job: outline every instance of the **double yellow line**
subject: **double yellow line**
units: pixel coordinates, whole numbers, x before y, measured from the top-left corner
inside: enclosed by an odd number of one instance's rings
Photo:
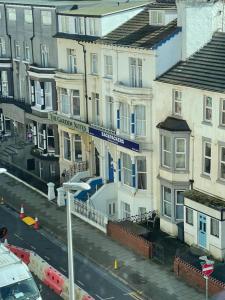
[[[129,295],[133,298],[139,300],[143,300],[143,299],[140,294],[140,292],[131,292]]]

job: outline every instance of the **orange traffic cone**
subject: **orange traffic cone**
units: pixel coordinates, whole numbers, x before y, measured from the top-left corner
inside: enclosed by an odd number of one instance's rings
[[[23,219],[25,216],[23,204],[21,205],[20,214],[19,215],[20,219]]]
[[[35,221],[34,226],[33,226],[35,230],[38,230],[39,228],[39,221],[37,217],[35,217]]]

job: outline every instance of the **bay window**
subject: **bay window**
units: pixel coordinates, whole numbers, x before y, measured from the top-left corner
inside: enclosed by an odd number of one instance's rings
[[[183,220],[183,210],[184,198],[183,194],[184,190],[175,190],[175,197],[176,213],[176,220]]]
[[[124,153],[122,153],[122,180],[123,184],[130,186],[132,186],[132,163],[131,158],[128,154]]]
[[[145,137],[146,135],[146,115],[145,106],[143,105],[136,105],[135,108],[136,126],[136,135],[138,136]]]
[[[120,125],[121,131],[125,133],[130,134],[130,106],[128,104],[124,103],[120,103]]]
[[[171,205],[171,189],[165,186],[162,186],[162,199],[163,215],[171,218],[171,210],[172,212]]]
[[[75,161],[79,161],[82,160],[82,143],[81,136],[77,134],[75,134],[74,139],[74,159]]]
[[[73,115],[76,116],[80,117],[80,95],[79,90],[71,90],[72,103],[73,111]]]
[[[146,190],[147,188],[147,174],[146,161],[146,157],[137,157],[137,177],[138,185],[138,189]]]
[[[48,109],[52,109],[52,86],[51,82],[44,82],[44,86],[45,98],[45,108]]]
[[[130,207],[130,205],[128,203],[121,201],[122,214],[122,218],[129,218],[131,214]]]
[[[172,152],[171,137],[169,136],[162,136],[162,165],[169,168],[171,167],[171,150]]]
[[[48,152],[54,152],[55,150],[54,134],[54,132],[53,125],[48,125],[47,132],[47,146]]]
[[[43,93],[40,82],[39,81],[35,81],[35,99],[36,105],[42,106],[44,104],[43,97]]]
[[[61,112],[65,114],[69,114],[70,112],[70,101],[67,89],[61,88],[60,91],[60,98],[61,108]]]
[[[176,138],[175,141],[175,168],[178,169],[185,169],[186,167],[186,140],[183,138]]]
[[[220,179],[225,180],[225,146],[221,146],[220,149],[220,163],[219,161],[220,167],[219,165],[220,171],[219,170],[220,175]]]
[[[68,133],[69,132],[63,132],[63,136],[64,150],[64,159],[69,160],[71,160],[71,146],[70,137]]]
[[[45,148],[45,127],[46,129],[45,125],[41,124],[38,124],[38,148],[42,150],[46,149]]]

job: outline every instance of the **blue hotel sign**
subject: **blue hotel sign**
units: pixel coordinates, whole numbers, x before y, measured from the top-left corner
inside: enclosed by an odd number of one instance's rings
[[[89,134],[91,135],[99,138],[110,142],[120,146],[123,147],[127,148],[134,151],[139,152],[139,144],[136,143],[132,141],[124,139],[113,134],[103,131],[97,129],[92,127],[89,127]]]

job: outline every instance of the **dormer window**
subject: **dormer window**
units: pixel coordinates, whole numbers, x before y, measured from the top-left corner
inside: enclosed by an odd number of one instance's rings
[[[154,10],[150,11],[150,25],[155,25],[159,26],[160,25],[164,25],[164,11],[163,11]]]

